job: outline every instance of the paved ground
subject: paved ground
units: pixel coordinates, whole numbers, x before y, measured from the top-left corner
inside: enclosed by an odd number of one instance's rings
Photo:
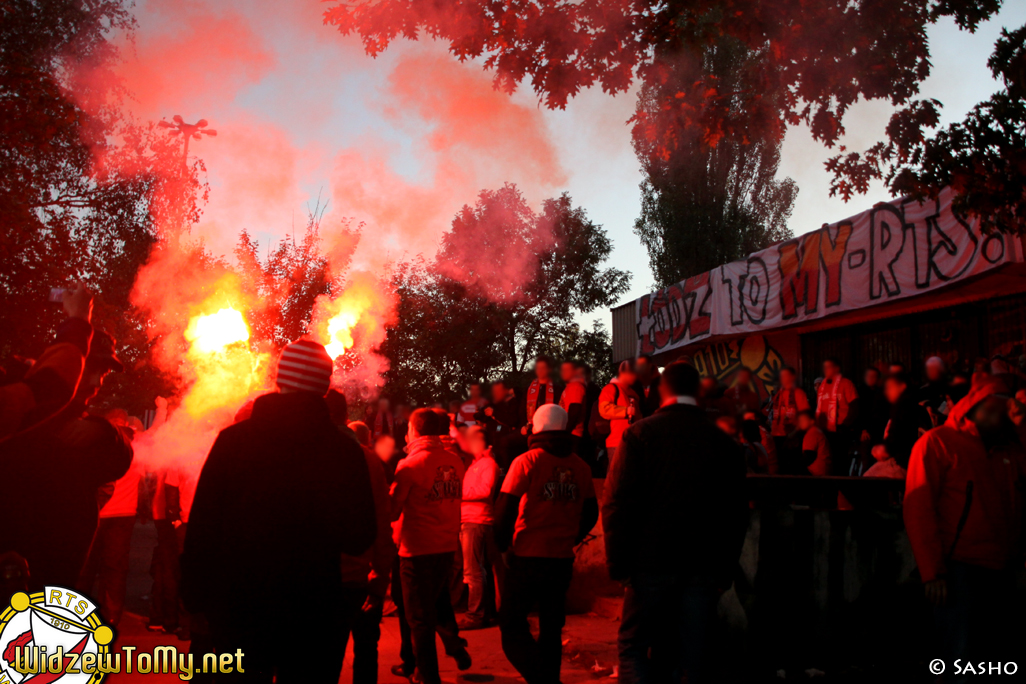
[[[564,663],[562,677],[564,684],[611,681],[615,656],[616,619],[593,614],[569,616],[564,635]],[[150,583],[148,569],[155,538],[154,528],[150,525],[137,525],[134,537],[127,605],[128,611],[119,624],[117,646],[136,646],[141,651],[151,652],[158,645],[172,645],[186,651],[189,643],[178,640],[175,636],[148,632],[145,627]],[[439,644],[441,675],[444,682],[494,682],[498,684],[510,684],[523,681],[502,654],[499,630],[494,627],[465,633],[474,663],[471,669],[461,673],[456,670],[453,661],[445,657]],[[382,623],[382,636],[379,646],[379,681],[383,684],[404,684],[407,680],[391,676],[388,667],[398,662],[400,640],[397,618],[387,616]],[[105,681],[123,684],[168,684],[181,681],[177,675],[123,674],[109,676]],[[352,681],[351,663],[352,647],[350,643],[341,680],[347,684]],[[613,606],[602,605],[600,611],[612,615]]]

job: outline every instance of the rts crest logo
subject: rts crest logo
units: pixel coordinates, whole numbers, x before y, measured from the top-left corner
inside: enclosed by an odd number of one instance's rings
[[[64,684],[98,684],[109,669],[110,645],[114,637],[113,629],[101,623],[94,602],[67,588],[47,586],[44,591],[30,594],[19,592],[12,596],[10,606],[0,616],[0,684],[51,684],[58,681]],[[106,658],[109,667],[102,667]]]

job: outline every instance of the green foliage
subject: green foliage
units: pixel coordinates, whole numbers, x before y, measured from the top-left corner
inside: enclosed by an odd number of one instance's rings
[[[662,56],[658,63],[658,78],[645,84],[640,91],[633,129],[633,144],[643,170],[641,213],[633,228],[649,252],[650,264],[657,285],[661,288],[714,268],[792,236],[786,224],[799,189],[791,178],[776,180],[780,157],[780,142],[771,136],[755,137],[732,126],[713,143],[709,139],[705,128],[693,124],[674,104],[680,91],[707,76],[714,76],[722,88],[735,94],[721,103],[725,115],[738,120],[748,115],[746,109],[754,91],[744,80],[749,63],[762,58],[738,41],[725,39],[709,46],[700,61],[692,59],[689,53]]]
[[[574,317],[613,304],[628,288],[631,275],[614,268],[601,268],[613,249],[603,228],[591,222],[582,208],[575,208],[567,194],[546,201],[538,214],[532,211],[515,185],[507,185],[497,191],[483,191],[474,207],[466,206],[456,217],[435,262],[416,261],[398,265],[393,280],[399,300],[397,325],[390,330],[382,350],[390,362],[385,392],[393,397],[425,403],[462,396],[471,380],[510,378],[517,384],[523,381],[536,355],[546,353],[589,361],[600,371],[610,364],[611,350],[605,329],[599,324],[591,330],[581,330]]]

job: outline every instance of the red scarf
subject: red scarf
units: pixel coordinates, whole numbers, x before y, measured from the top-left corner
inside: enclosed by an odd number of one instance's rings
[[[528,423],[532,420],[538,404],[539,387],[541,386],[541,382],[535,379],[529,387],[526,402]],[[545,384],[545,399],[542,404],[554,403],[554,384],[550,381]]]

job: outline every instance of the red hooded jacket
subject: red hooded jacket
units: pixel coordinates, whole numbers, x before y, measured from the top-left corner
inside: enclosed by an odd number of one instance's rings
[[[944,425],[931,430],[916,442],[909,462],[904,506],[904,521],[923,582],[931,581],[946,574],[945,562],[949,559],[993,569],[1007,568],[1017,550],[1023,509],[1023,487],[1026,482],[1026,458],[1021,444],[988,451],[968,415],[977,404],[991,395],[1005,391],[1002,383],[991,380],[975,385],[965,397],[955,405]],[[971,482],[972,495],[967,507],[967,494]],[[960,533],[958,528],[964,515],[965,520]]]

